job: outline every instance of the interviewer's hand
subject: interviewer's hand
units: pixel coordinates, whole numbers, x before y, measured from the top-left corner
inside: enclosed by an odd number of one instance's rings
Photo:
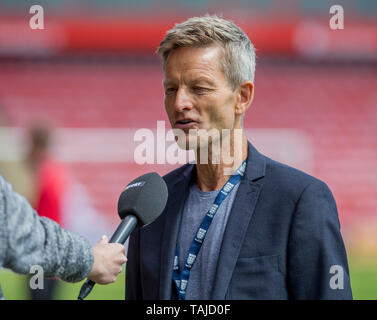
[[[101,284],[107,284],[115,281],[118,275],[122,270],[122,266],[127,260],[125,253],[125,249],[123,245],[118,243],[109,243],[108,237],[103,236],[97,244],[93,246],[94,260],[93,266],[88,276],[88,278],[94,282]]]

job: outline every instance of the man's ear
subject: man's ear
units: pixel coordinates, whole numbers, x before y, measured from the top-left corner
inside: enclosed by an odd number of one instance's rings
[[[254,97],[254,86],[253,82],[249,81],[245,81],[240,85],[238,89],[238,93],[236,109],[235,111],[237,115],[240,115],[244,113],[248,108],[252,102]]]

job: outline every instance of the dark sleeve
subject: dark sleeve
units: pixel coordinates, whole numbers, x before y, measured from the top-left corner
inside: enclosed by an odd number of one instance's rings
[[[325,183],[316,180],[305,188],[296,206],[296,210],[294,215],[289,238],[288,253],[289,286],[292,299],[352,299],[352,295],[346,251],[340,231],[340,226],[336,204],[331,192]]]
[[[140,230],[136,228],[132,233],[129,239],[129,243],[127,255],[127,259],[128,259],[126,267],[126,300],[143,300],[141,285],[140,268],[139,260],[140,254],[139,246]]]

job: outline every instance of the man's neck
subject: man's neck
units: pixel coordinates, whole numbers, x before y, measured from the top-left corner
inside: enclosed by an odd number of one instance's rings
[[[203,191],[209,191],[220,190],[228,180],[230,177],[238,168],[247,157],[248,150],[247,139],[243,134],[242,139],[242,143],[240,147],[238,144],[232,144],[230,148],[230,155],[224,155],[223,152],[220,152],[220,159],[219,164],[213,164],[211,155],[209,155],[208,164],[203,164],[199,163],[199,158],[197,155],[196,173],[197,171],[197,180],[196,182],[199,189]],[[233,158],[233,163],[227,165],[224,160],[225,156],[229,156]]]

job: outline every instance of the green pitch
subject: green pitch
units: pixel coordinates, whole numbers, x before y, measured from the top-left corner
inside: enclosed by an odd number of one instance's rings
[[[28,287],[29,283],[29,277],[17,274],[16,274],[9,270],[2,269],[0,273],[0,283],[6,300],[25,300],[30,299]],[[96,285],[86,299],[87,300],[125,300],[125,272],[123,271],[118,277],[116,282],[108,285]],[[76,300],[80,290],[81,286],[86,280],[76,283],[67,283],[60,281],[59,282],[56,290],[54,299],[59,300]]]
[[[377,258],[369,258],[357,256],[349,256],[349,262],[351,283],[354,299],[371,300],[377,300]],[[2,269],[0,272],[0,283],[6,299],[11,300],[20,300],[29,299],[28,284],[28,277],[16,274],[8,270]],[[115,283],[107,285],[96,285],[86,300],[125,300],[125,270],[119,276]],[[75,284],[60,282],[56,292],[55,299],[62,300],[76,300],[82,285],[84,281]]]

